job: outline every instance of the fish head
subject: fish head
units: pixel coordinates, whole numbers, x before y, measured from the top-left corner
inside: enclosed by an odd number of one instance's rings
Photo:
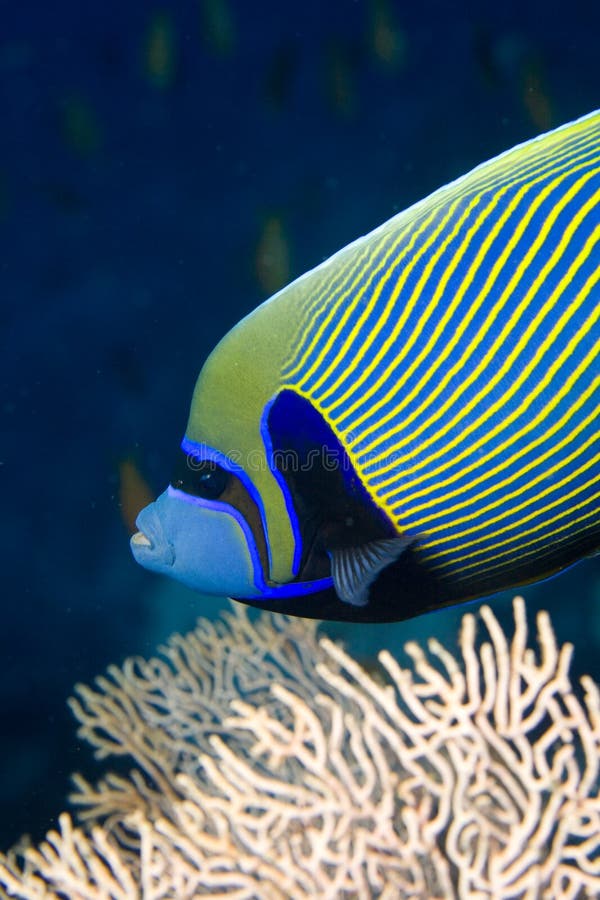
[[[300,577],[302,542],[297,513],[283,477],[274,463],[267,415],[277,392],[283,352],[271,329],[263,326],[262,315],[254,315],[227,334],[209,357],[199,375],[192,400],[189,419],[172,480],[162,495],[137,516],[137,530],[130,542],[135,560],[148,569],[169,575],[201,592],[244,599],[310,593],[332,583],[325,565],[317,578],[304,579]]]
[[[176,468],[167,490],[137,516],[138,531],[130,541],[135,559],[148,569],[168,575],[201,592],[230,597],[291,614],[370,621],[374,613],[369,607],[371,590],[380,573],[404,555],[411,541],[397,535],[376,509],[354,474],[343,448],[316,410],[299,396],[284,390],[264,407],[260,437],[252,443],[252,453],[234,455],[187,436],[183,439]],[[290,529],[295,553],[282,581],[272,577],[276,566],[286,562],[287,543],[278,541]],[[269,527],[269,491],[274,488],[282,499],[276,528]]]
[[[335,432],[324,413],[313,400],[286,383],[283,374],[290,349],[284,340],[295,306],[271,299],[228,333],[209,356],[198,377],[174,475],[164,494],[140,513],[131,546],[135,559],[146,568],[172,577],[201,592],[240,600],[293,615],[362,621],[387,620],[394,616],[386,595],[378,602],[372,593],[384,571],[410,559],[411,540],[397,533],[393,524],[373,501],[347,453],[348,437]]]

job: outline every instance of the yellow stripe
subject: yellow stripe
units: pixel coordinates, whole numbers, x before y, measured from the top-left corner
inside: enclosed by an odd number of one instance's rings
[[[457,562],[485,552],[492,547],[501,545],[487,544],[488,539],[492,539],[508,532],[514,532],[517,523],[513,522],[492,532],[484,531],[482,534],[482,529],[506,519],[507,515],[512,515],[527,509],[536,504],[535,509],[519,521],[518,526],[537,518],[578,495],[600,481],[600,474],[584,484],[565,494],[546,506],[538,507],[539,501],[572,482],[577,477],[600,463],[600,452],[584,464],[533,498],[515,506],[499,515],[491,517],[482,525],[475,526],[433,541],[422,542],[421,547],[425,550],[456,539],[479,533],[479,537],[461,544],[457,547],[448,548],[435,553],[428,558],[435,559],[455,554],[486,540],[486,548],[470,553],[463,557],[455,557],[452,562]],[[427,537],[443,531],[451,530],[454,523],[450,523],[447,527],[428,530]],[[589,498],[570,509],[574,511],[589,503]],[[546,518],[540,527],[545,528],[554,520]],[[522,531],[523,537],[532,531]],[[415,529],[411,524],[411,532]]]
[[[573,526],[591,519],[586,528],[580,530],[574,534],[571,540],[559,542],[561,548],[580,542],[582,538],[600,524],[600,512],[597,508],[572,519],[570,510],[563,515],[568,515],[568,521],[548,534],[543,536],[555,538],[557,544],[561,533],[571,530]],[[519,540],[518,551],[525,547],[534,547],[534,549],[524,553],[517,552],[517,548],[513,547],[491,557],[488,561],[505,560],[507,556],[510,557],[511,568],[516,568],[519,562],[535,555],[537,563],[547,556],[551,558],[556,555],[556,550],[553,546],[544,553],[539,550],[540,536],[524,543]],[[461,574],[476,568],[478,578],[495,570],[505,568],[506,561],[481,568],[481,561],[472,563],[452,571],[451,575],[453,579]],[[600,492],[590,498],[590,501],[600,496]],[[556,516],[554,520],[558,521],[565,516]],[[539,581],[539,575],[532,580]],[[505,542],[498,546],[506,546]]]
[[[500,173],[510,173],[516,182],[522,173],[529,174],[533,166],[541,161],[548,165],[547,155],[549,143],[560,143],[560,149],[551,160],[557,170],[557,163],[573,155],[569,141],[575,144],[579,141],[580,149],[586,149],[595,145],[594,137],[589,134],[590,126],[584,127],[586,123],[575,123],[576,127],[559,135],[546,136],[554,140],[542,141],[537,154],[531,155],[531,142],[522,148],[523,153],[516,154],[514,150],[496,160],[484,164],[480,173],[476,170],[464,178],[468,179],[476,174],[477,178],[473,177],[471,187],[484,186],[495,186]],[[438,211],[440,201],[445,201],[455,193],[461,191],[460,197],[464,192],[463,179],[437,191],[420,203],[381,226],[387,239],[393,227],[398,227],[403,217],[411,215],[403,234],[411,227],[418,215],[423,215],[433,204],[432,213]],[[306,359],[314,350],[324,330],[311,341],[309,349],[304,352],[302,357],[286,374],[290,380],[295,376],[305,363]],[[519,169],[515,162],[523,157],[522,167]],[[327,324],[333,317],[335,310],[331,309],[329,314]],[[336,307],[341,298],[334,299]],[[579,137],[577,131],[584,131]],[[298,352],[294,357],[298,361]],[[368,234],[364,240],[369,241]],[[372,236],[377,234],[378,229]]]
[[[575,371],[571,372],[556,394],[533,419],[528,422],[526,427],[517,432],[510,432],[507,439],[494,447],[492,451],[480,457],[472,464],[444,481],[436,482],[436,488],[445,486],[452,483],[478,468],[500,454],[524,435],[533,430],[546,418],[548,410],[557,405],[571,390],[576,381],[586,372],[590,362],[595,362],[596,356],[600,354],[600,340],[586,355]],[[529,402],[512,411],[500,426],[452,458],[452,464],[457,463],[477,453],[496,434],[512,425],[529,407],[535,398],[527,394]],[[436,468],[425,473],[428,480],[446,471],[448,464],[445,457],[442,464]],[[429,488],[424,488],[403,499],[402,503],[408,507],[413,499],[429,494]],[[420,485],[423,478],[415,478],[408,482],[402,481],[401,490],[405,490],[412,485]],[[582,396],[582,402],[590,396],[598,380],[595,380]],[[423,466],[420,464],[402,471],[402,475],[419,470]],[[394,475],[395,491],[399,489],[396,483],[397,476]],[[376,489],[381,490],[382,485],[378,483]],[[383,484],[391,484],[390,479]],[[571,409],[578,409],[578,404]],[[553,433],[553,428],[548,434]]]
[[[597,376],[576,401],[549,429],[521,448],[519,452],[509,457],[502,457],[502,462],[490,469],[485,469],[484,473],[466,484],[462,482],[460,486],[439,498],[417,505],[412,505],[420,497],[427,497],[433,488],[427,487],[404,496],[396,502],[401,504],[403,510],[410,510],[410,515],[435,506],[440,506],[455,497],[460,496],[475,487],[511,467],[520,459],[548,440],[562,429],[585,404],[600,386],[600,376]],[[557,394],[547,403],[539,414],[527,422],[527,426],[516,433],[511,433],[509,437],[490,452],[479,458],[475,462],[448,478],[434,481],[436,491],[455,483],[471,472],[484,467],[490,460],[500,456],[525,435],[536,431],[538,425],[548,417],[548,411],[553,410],[570,391],[590,362],[600,355],[600,340],[587,355],[582,365],[582,372],[571,373]],[[578,434],[600,411],[600,407],[570,434]],[[427,473],[427,479],[433,478],[447,469],[447,463],[435,470]],[[402,483],[402,493],[411,484],[421,484],[420,480],[415,479],[408,484]],[[536,460],[537,465],[554,452],[555,448],[547,454],[544,454]],[[471,454],[471,448],[460,455],[463,459]],[[460,458],[452,458],[452,464],[458,462]],[[516,413],[510,419],[517,418],[520,413]],[[508,426],[511,422],[507,419],[504,424]],[[451,507],[447,512],[460,507]]]
[[[373,271],[365,285],[353,296],[355,285],[336,300],[327,318],[327,324],[335,318],[342,303],[351,296],[351,302],[347,304],[342,315],[332,333],[316,355],[312,364],[303,377],[304,384],[315,374],[329,350],[333,347],[346,322],[379,273],[387,267],[390,258],[397,252],[398,247],[411,229],[410,223],[395,238],[384,257]],[[438,212],[434,208],[429,215],[413,232],[408,243],[394,261],[391,271],[395,270],[412,251],[417,240],[426,230]],[[457,199],[446,213],[444,218],[427,238],[424,244],[411,260],[408,268],[412,269],[446,225],[459,201]],[[319,331],[313,340],[310,350],[312,351],[322,337],[325,330],[325,325]],[[376,302],[376,297],[372,297],[366,308],[367,313],[371,312]],[[378,284],[376,290],[381,290],[382,285]],[[340,363],[336,359],[335,366]],[[312,386],[311,393],[316,389]]]
[[[321,312],[326,313],[327,309],[327,303],[331,299],[335,300],[336,294],[343,292],[351,292],[362,276],[364,266],[367,265],[372,253],[377,254],[385,244],[386,239],[384,236],[373,249],[367,243],[360,253],[356,253],[352,258],[352,264],[341,268],[332,265],[329,279],[323,281],[313,300],[313,296],[312,291],[304,292],[307,300],[313,301],[306,304],[303,314],[298,318],[298,324],[290,345],[295,351],[294,358],[290,362],[290,366],[284,370],[284,377],[291,379],[299,370],[312,351],[314,339],[310,340],[312,329],[306,323],[312,323],[312,319]],[[300,360],[295,365],[293,360]],[[331,309],[329,315],[331,319]]]
[[[563,363],[571,357],[579,343],[586,337],[592,327],[600,317],[600,305],[598,305],[587,319],[585,329],[581,329],[571,339],[540,380],[536,383],[535,390],[529,393],[516,410],[510,415],[519,414],[528,408],[536,397],[551,383],[555,375],[559,374]],[[552,344],[556,336],[561,331],[563,326],[575,313],[582,304],[594,286],[600,279],[600,267],[588,279],[581,293],[577,306],[574,304],[560,317],[552,331],[540,346],[539,350],[534,358],[522,372],[519,380],[524,381],[534,369],[545,350]],[[506,429],[509,421],[505,420],[485,437],[487,441],[495,434]],[[574,373],[577,377],[587,369],[589,353],[585,360],[577,366]],[[429,520],[425,518],[410,527],[417,528]],[[594,230],[600,234],[600,225]],[[435,529],[427,533],[436,534]],[[458,534],[453,537],[462,536]],[[456,524],[462,520],[457,520]]]
[[[394,512],[381,496],[379,485],[373,484],[369,478],[361,475],[362,485],[378,508],[384,507],[396,522],[400,530],[407,530],[406,525]],[[587,332],[580,331],[578,335],[574,336],[546,374],[545,378],[538,385],[540,392],[545,388],[562,364],[572,353],[580,341],[586,336]],[[318,410],[335,435],[341,439],[337,426],[325,409],[319,407],[308,393],[296,387],[295,391],[314,405]],[[581,305],[600,278],[600,268],[589,277],[578,297]],[[345,450],[356,472],[362,474],[361,464],[351,446],[346,446]],[[504,423],[491,431],[485,438],[470,448],[471,453],[477,446],[486,442],[505,427]],[[588,324],[594,324],[600,315],[600,305],[588,319]],[[566,283],[568,284],[572,276],[569,271],[563,278],[552,296]],[[600,224],[586,243],[584,251],[592,241],[592,237],[600,230]],[[559,330],[566,315],[565,313],[554,330]],[[446,455],[450,448],[448,445],[439,455]],[[464,432],[456,442],[461,442],[464,438]],[[578,261],[582,259],[583,251],[577,256]],[[414,528],[411,524],[410,531],[414,534]],[[545,343],[549,342],[551,334]],[[580,371],[581,367],[577,368],[576,372]]]
[[[320,399],[322,403],[337,389],[342,381],[347,377],[349,367],[344,366],[344,359],[351,351],[351,345],[360,338],[366,322],[372,314],[377,305],[381,294],[396,272],[402,259],[408,253],[404,252],[402,257],[398,258],[379,281],[371,299],[343,343],[334,361],[330,363],[311,390],[315,393],[332,373],[339,369],[342,373]],[[399,334],[404,327],[417,303],[424,285],[435,265],[447,248],[461,231],[463,225],[468,219],[472,211],[481,202],[481,195],[477,195],[469,204],[450,232],[428,259],[423,272],[409,298],[394,328],[394,333]],[[422,259],[433,242],[430,238],[410,259],[409,263],[404,267],[384,308],[378,316],[374,328],[365,332],[368,336],[367,340],[363,340],[363,344],[373,345],[379,333],[383,330],[396,306],[397,300],[409,277]],[[359,390],[377,364],[379,354],[352,382],[352,386],[336,403],[343,403],[344,398],[349,394]],[[420,318],[418,327],[411,330],[407,346],[415,341],[422,328]],[[331,340],[323,350],[323,358],[328,353],[335,341]],[[436,229],[432,237],[437,237],[441,230],[441,226]],[[450,208],[451,213],[457,207],[458,200]],[[406,346],[404,346],[399,358],[406,354]],[[450,219],[450,211],[446,216],[443,225]],[[498,202],[495,197],[490,206],[494,206]],[[362,397],[355,405],[362,403]],[[340,326],[338,333],[342,331]]]
[[[572,123],[568,126],[517,147],[484,164],[451,184],[439,189],[419,203],[400,213],[358,242],[364,241],[367,246],[365,255],[369,255],[368,242],[382,232],[382,245],[394,228],[405,222],[410,226],[419,215],[423,215],[431,208],[437,209],[442,201],[446,201],[457,193],[464,193],[465,188],[478,188],[482,190],[495,184],[507,173],[517,177],[542,163],[547,164],[552,147],[557,147],[551,161],[555,163],[565,158],[575,150],[580,151],[595,146],[598,137],[593,133],[598,126],[598,116],[590,119]],[[322,286],[316,298],[310,291],[306,292],[311,303],[306,303],[296,335],[307,337],[306,321],[313,317],[313,311],[321,302],[339,273],[339,268],[334,265],[339,254],[335,254],[324,266],[331,262],[334,276]],[[304,359],[295,365],[304,344],[292,341],[291,347],[294,351],[294,358],[291,362],[290,377],[304,364]],[[322,267],[318,266],[315,274]]]
[[[438,419],[459,402],[464,389],[472,385],[488,367],[502,345],[507,339],[549,273],[560,261],[574,232],[585,216],[597,203],[599,190],[578,212],[567,228],[559,244],[534,281],[482,360],[453,394],[425,424],[411,433],[410,437],[397,441],[392,449],[395,453],[408,443],[412,443],[433,421]],[[486,384],[485,390],[488,394],[504,377],[518,359],[522,350],[532,338],[538,326],[553,309],[577,272],[586,261],[597,242],[600,226],[596,226],[584,247],[547,300],[539,310],[513,349],[505,358],[502,364]],[[461,406],[458,414],[445,422],[441,430],[419,442],[418,448],[399,457],[395,455],[392,463],[385,464],[384,457],[372,457],[369,461],[369,466],[381,459],[380,473],[404,466],[406,462],[441,439],[457,426],[481,401],[481,392]],[[427,462],[446,456],[449,451],[463,443],[466,437],[481,426],[510,401],[532,369],[531,361],[499,401],[488,407],[482,415],[467,426],[441,449],[430,455]],[[595,283],[596,273],[590,285],[558,320],[561,326],[573,316]],[[370,445],[361,449],[360,456],[365,456],[376,444],[373,440]],[[487,435],[487,440],[500,430],[498,426]],[[549,347],[549,341],[547,337],[539,349]],[[388,447],[384,452],[386,457],[391,451]],[[385,440],[385,435],[376,442]]]
[[[521,542],[521,538],[542,531],[544,542],[556,537],[563,532],[584,521],[599,515],[598,507],[580,516],[572,516],[573,512],[582,509],[594,501],[600,499],[600,490],[591,495],[583,502],[563,511],[533,528],[516,534],[511,540],[519,539],[519,548],[540,544],[540,536],[528,541]],[[481,550],[473,552],[457,559],[445,562],[434,567],[436,572],[457,562],[464,560],[471,560],[474,556],[483,554],[492,549],[507,547],[509,541],[500,541]],[[514,556],[516,548],[512,547],[490,557],[490,561],[501,559],[509,555],[517,562],[520,556]],[[468,570],[480,567],[482,561],[476,561],[452,571],[452,577]],[[568,516],[568,522],[549,532],[544,530],[549,525],[560,521]],[[590,529],[582,529],[579,533],[579,539],[582,533]],[[438,555],[430,556],[427,559],[435,559]],[[488,569],[481,569],[482,574]],[[525,521],[535,516],[529,516]],[[490,568],[500,568],[498,565]]]
[[[531,182],[520,189],[483,243],[465,278],[438,324],[430,339],[398,381],[390,377],[402,358],[403,352],[388,365],[377,381],[344,415],[346,416],[369,396],[377,392],[386,382],[393,384],[383,397],[368,411],[352,423],[352,431],[370,419],[396,395],[400,397],[398,404],[377,422],[369,431],[378,430],[389,421],[398,421],[398,416],[428,385],[437,371],[448,359],[486,299],[496,280],[538,209],[559,184],[583,165],[564,173],[539,192],[518,224],[500,255],[496,258],[483,287],[447,343],[415,387],[405,395],[401,396],[401,388],[426,358],[431,354],[476,275],[484,264],[487,252],[517,206],[537,181]],[[426,401],[402,420],[404,430],[431,406],[455,374],[461,371],[472,356],[511,296],[511,288],[514,289],[562,211],[577,193],[600,169],[595,169],[582,178],[563,195],[549,214],[535,240],[518,265],[513,276],[472,342],[460,359],[427,395]],[[408,438],[396,444],[394,449],[399,449],[421,433],[452,404],[452,399],[464,389],[462,384],[441,409]],[[442,280],[437,286],[431,302],[432,307],[439,303],[446,283]],[[362,449],[366,452],[385,438],[381,436]]]
[[[469,231],[447,270],[417,324],[411,331],[407,341],[380,377],[363,392],[358,391],[397,341],[411,312],[415,308],[433,268],[457,231],[457,226],[428,263],[416,286],[408,299],[407,304],[393,330],[374,357],[347,389],[334,403],[339,407],[351,396],[359,392],[359,397],[342,412],[345,419],[381,388],[388,379],[391,371],[398,369],[401,363],[412,350],[428,320],[436,308],[446,283],[459,263],[473,236],[494,210],[502,196],[519,182],[520,178],[515,176],[495,192],[489,204]],[[554,182],[554,187],[574,172],[589,166],[589,159],[576,168],[572,164],[584,156],[565,155],[558,160],[552,159],[553,165],[532,181],[530,170],[524,173],[528,179],[485,241],[483,247],[487,247],[509,218],[512,211],[533,186],[552,174],[562,171],[558,161],[565,159],[569,169],[564,171],[562,177]],[[342,373],[319,401],[324,404],[329,397],[333,395],[347,376],[348,367],[343,366],[343,361],[348,352],[351,342],[359,337],[365,315],[355,327],[352,333],[345,341],[338,354],[318,383],[314,390],[338,367]],[[367,344],[371,346],[387,323],[410,273],[423,254],[420,254],[396,285],[374,329],[368,332]],[[351,430],[355,431],[358,426],[373,416],[376,411],[387,403],[391,394],[399,389],[409,378],[417,364],[413,363],[383,400],[378,401],[376,405],[352,423]],[[440,331],[451,316],[471,281],[461,286],[457,296],[435,332]],[[458,226],[466,219],[467,215],[483,196],[481,191],[471,202],[466,214],[462,216]],[[421,356],[425,357],[437,338],[437,333],[429,341]],[[382,421],[386,421],[396,415],[397,410],[393,409]],[[388,281],[392,273],[388,273],[382,284],[382,289]],[[476,275],[475,265],[469,276],[470,280]],[[527,213],[530,219],[536,210]],[[510,248],[517,242],[511,239]],[[478,259],[481,265],[482,256],[480,252]],[[537,201],[539,206],[545,196]],[[554,188],[549,186],[547,194]],[[323,353],[331,349],[331,344]]]
[[[337,303],[337,293],[351,291],[362,277],[363,265],[367,265],[371,255],[371,247],[366,244],[361,253],[352,256],[351,265],[341,268],[332,265],[332,277],[330,282],[322,285],[317,295],[317,299],[301,320],[296,334],[302,334],[299,345],[292,343],[292,348],[295,352],[289,366],[286,370],[286,375],[289,379],[296,375],[312,352],[318,337],[314,335],[311,339],[312,330],[310,326],[313,308],[322,303],[323,307],[322,312],[327,314],[320,327],[325,328],[332,315],[333,308],[328,309],[328,305],[332,300]],[[383,239],[377,246],[377,251],[384,243]]]
[[[537,468],[544,460],[554,456],[597,417],[598,407],[593,413],[560,443],[531,463],[479,494],[464,502],[448,508],[443,506],[443,498],[440,502],[440,508],[436,514],[411,523],[411,529],[424,529],[431,535],[479,518],[486,513],[506,505],[509,501],[522,495],[524,490],[523,484],[519,484],[515,491],[500,494],[502,489],[519,480],[528,472]],[[600,440],[596,433],[569,454],[547,469],[542,470],[537,477],[527,482],[527,489],[542,483],[550,476],[558,472],[575,460],[591,446]],[[469,514],[452,520],[451,522],[432,529],[426,526],[440,518],[470,506]],[[479,501],[492,495],[496,495],[495,501],[482,507],[478,506]],[[512,507],[502,514],[513,514],[516,508]],[[551,487],[537,496],[542,497],[555,487]],[[416,510],[410,509],[411,518]],[[459,532],[454,537],[460,536]]]
[[[340,305],[343,301],[352,296],[364,274],[363,267],[357,264],[353,264],[351,278],[343,278],[344,288],[343,292],[327,300],[330,305],[329,311],[323,322],[300,357],[298,353],[295,354],[295,362],[292,368],[286,373],[286,377],[290,380],[297,376],[318,345],[329,324],[334,320]],[[370,242],[365,242],[365,252],[361,255],[361,259],[368,259],[382,251],[389,239],[389,234],[383,232],[380,240],[376,245],[374,254]],[[410,224],[393,240],[396,242],[402,239],[410,229]],[[429,219],[421,226],[425,229]],[[375,274],[371,273],[370,283]]]

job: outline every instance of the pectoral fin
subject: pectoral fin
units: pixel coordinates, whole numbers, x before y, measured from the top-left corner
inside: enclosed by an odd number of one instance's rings
[[[331,571],[336,592],[341,600],[354,606],[366,606],[369,596],[369,588],[379,573],[398,558],[412,542],[409,538],[380,539],[370,542],[358,547],[342,548],[328,552],[331,560]]]

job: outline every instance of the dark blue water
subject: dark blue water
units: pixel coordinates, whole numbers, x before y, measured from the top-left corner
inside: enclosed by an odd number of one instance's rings
[[[316,2],[221,0],[164,4],[142,2],[0,4],[0,469],[1,511],[0,848],[28,830],[39,837],[64,806],[71,770],[90,767],[89,751],[78,745],[65,701],[75,683],[132,653],[150,654],[172,630],[190,628],[197,615],[215,614],[223,605],[162,583],[133,564],[118,500],[119,464],[131,455],[154,491],[164,487],[183,430],[195,375],[218,338],[284,277],[293,277],[419,197],[502,149],[600,105],[600,70],[597,63],[598,6],[590,0],[483,3]],[[530,592],[531,608],[549,607],[561,637],[576,641],[576,670],[598,674],[600,564],[592,561]],[[442,630],[442,616],[390,630],[365,629],[351,636],[365,653],[389,641]],[[260,248],[274,236],[290,260],[277,271],[265,270]]]

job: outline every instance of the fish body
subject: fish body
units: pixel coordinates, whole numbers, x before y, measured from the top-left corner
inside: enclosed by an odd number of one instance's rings
[[[280,291],[239,323],[211,353],[198,377],[177,470],[166,492],[140,514],[131,547],[139,562],[203,590],[295,615],[362,621],[395,620],[549,576],[600,548],[600,324],[600,111],[501,154],[389,220]]]

